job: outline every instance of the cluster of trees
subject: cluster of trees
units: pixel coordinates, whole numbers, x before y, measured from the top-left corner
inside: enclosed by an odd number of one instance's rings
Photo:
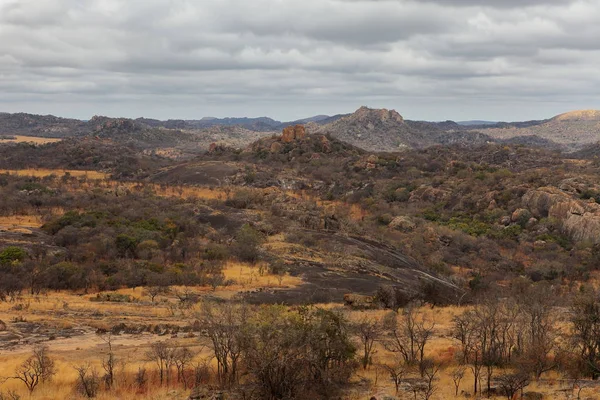
[[[337,394],[348,382],[358,364],[355,359],[356,348],[353,342],[351,324],[338,313],[321,309],[304,307],[294,310],[279,306],[254,308],[241,304],[228,303],[223,305],[205,304],[200,316],[205,338],[209,341],[210,357],[199,357],[198,350],[168,342],[158,342],[151,344],[145,354],[145,361],[155,368],[140,367],[134,376],[128,376],[124,373],[123,360],[119,359],[113,350],[113,336],[104,336],[108,350],[101,360],[99,368],[88,362],[73,366],[76,372],[75,391],[86,398],[94,398],[103,390],[110,391],[117,383],[126,380],[137,391],[145,391],[154,377],[156,385],[167,386],[179,385],[185,388],[198,387],[204,383],[211,382],[226,390],[241,391],[249,398],[275,399],[330,398]],[[6,378],[20,380],[32,394],[39,385],[47,383],[56,375],[55,363],[46,346],[37,346],[27,360],[15,370],[15,375]],[[216,361],[216,370],[209,367],[212,359]]]
[[[101,369],[86,363],[76,366],[76,391],[87,398],[95,398],[101,390],[111,391],[117,381],[129,380],[130,385],[139,391],[147,390],[149,384],[198,388],[209,382],[223,389],[241,393],[248,398],[272,399],[335,398],[347,387],[356,370],[374,368],[385,373],[398,392],[406,391],[416,398],[428,400],[438,391],[441,370],[452,378],[456,397],[469,369],[473,394],[504,395],[509,400],[547,372],[555,370],[581,389],[587,379],[596,380],[600,375],[600,294],[587,288],[575,298],[570,308],[564,308],[568,329],[560,330],[555,289],[545,285],[524,285],[513,288],[512,296],[504,298],[484,298],[453,318],[451,336],[456,344],[453,359],[430,357],[432,340],[442,334],[434,319],[426,316],[419,303],[411,303],[380,318],[368,314],[352,322],[339,312],[314,307],[252,306],[241,303],[203,303],[198,316],[203,338],[201,349],[177,345],[166,341],[153,343],[145,353],[145,360],[154,368],[140,367],[135,375],[126,376],[123,372],[122,361],[113,352],[113,338],[109,335],[104,337],[108,349],[101,361]],[[12,378],[21,381],[30,392],[52,379],[57,370],[46,346],[37,346],[30,357],[17,367]],[[382,358],[375,356],[383,349],[390,355]]]
[[[0,247],[0,300],[14,297],[25,290],[34,295],[44,289],[63,290],[113,290],[122,287],[184,285],[189,286],[204,285],[217,286],[227,283],[221,272],[224,263],[234,257],[246,262],[256,262],[259,257],[259,246],[263,239],[263,234],[242,221],[223,218],[225,226],[212,226],[207,215],[213,211],[192,201],[155,196],[152,192],[137,191],[118,194],[102,190],[73,194],[61,189],[55,178],[41,179],[26,179],[9,176],[5,188],[7,196],[0,196],[0,211],[7,214],[18,213],[42,212],[58,207],[77,209],[57,217],[51,215],[41,216],[47,221],[41,228],[50,238],[43,238],[45,244],[31,235],[31,243]]]

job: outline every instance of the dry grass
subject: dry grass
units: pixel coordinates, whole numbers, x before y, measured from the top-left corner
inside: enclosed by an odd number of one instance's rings
[[[2,227],[9,228],[15,228],[19,227],[30,228],[39,228],[43,223],[40,216],[34,215],[15,215],[11,216],[0,216],[0,230]]]
[[[16,316],[22,316],[29,321],[42,321],[62,327],[92,324],[109,326],[114,323],[187,323],[193,318],[170,314],[163,300],[151,305],[148,301],[133,304],[123,303],[93,303],[89,301],[90,295],[79,296],[75,294],[60,292],[39,298],[25,297],[21,302],[29,304],[25,310],[16,311],[13,304],[0,302],[0,319],[9,321]],[[74,366],[87,362],[100,367],[99,362],[106,350],[106,343],[92,331],[83,335],[47,342],[53,355],[56,359],[59,373],[53,382],[36,390],[31,398],[35,400],[58,399],[81,399],[72,393],[76,378]],[[112,392],[101,394],[97,399],[185,399],[188,392],[174,386],[170,388],[153,387],[148,393],[137,393],[131,384],[131,376],[142,366],[152,369],[153,365],[145,359],[145,352],[153,341],[168,340],[181,345],[185,344],[199,350],[204,343],[200,338],[184,338],[172,339],[149,334],[116,336],[114,341],[116,356],[127,363],[120,374],[130,376],[126,385],[122,380]],[[427,350],[427,356],[443,364],[436,383],[437,391],[432,400],[455,399],[451,373],[457,367],[452,355],[456,350],[456,344],[448,335],[453,317],[467,309],[458,307],[438,308],[423,307],[419,310],[425,318],[433,318],[438,329]],[[349,399],[361,399],[373,396],[379,398],[394,395],[394,386],[388,375],[379,365],[393,362],[395,356],[378,343],[374,357],[374,365],[366,370],[359,370],[352,382],[361,383],[342,398]],[[236,281],[236,287],[246,280],[245,288],[271,285],[278,287],[275,277],[258,274],[258,267],[245,264],[229,263],[224,270],[225,276]],[[546,399],[565,398],[566,393],[571,394],[568,382],[562,381],[558,375],[551,373],[545,375],[542,381],[533,383],[525,390],[545,393]],[[14,350],[0,350],[0,376],[10,376],[14,370],[30,353],[32,345],[24,345]],[[357,311],[344,309],[350,320],[357,321],[365,317],[381,319],[390,311],[374,310]],[[29,398],[22,383],[13,379],[0,385],[0,390],[15,389],[25,398]],[[458,390],[472,393],[473,378],[468,368]],[[600,391],[596,388],[587,388],[582,391],[583,398],[600,399]],[[147,300],[142,288],[117,291]],[[217,289],[216,295],[223,296],[234,291],[233,287]],[[325,304],[320,306],[332,309],[343,309],[341,304]],[[398,399],[412,398],[412,393],[400,392]],[[286,277],[288,285],[301,283],[295,278]],[[91,318],[91,313],[100,313],[104,316],[100,320]],[[209,353],[205,347],[198,357],[204,359]],[[174,300],[168,295],[165,300]],[[202,291],[211,289],[197,288]],[[193,309],[191,315],[198,310]]]
[[[75,170],[53,169],[29,169],[11,170],[7,170],[1,169],[0,173],[7,173],[11,175],[24,176],[40,177],[55,176],[61,177],[67,174],[67,173],[74,177],[85,177],[94,180],[107,179],[109,175],[101,172],[88,170]]]
[[[248,264],[236,262],[228,262],[223,271],[225,278],[233,280],[235,284],[232,289],[239,289],[246,290],[260,288],[285,288],[295,287],[302,284],[302,279],[298,277],[293,277],[287,274],[282,276],[274,275],[267,272],[267,265],[263,263],[253,266]]]
[[[0,143],[31,143],[37,145],[41,145],[51,143],[55,143],[63,140],[59,138],[50,138],[30,136],[12,135],[8,135],[11,139],[7,139],[0,136]]]

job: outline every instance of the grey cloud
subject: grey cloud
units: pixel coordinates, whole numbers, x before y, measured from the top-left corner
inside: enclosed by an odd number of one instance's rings
[[[347,112],[363,104],[396,108],[408,118],[430,119],[467,118],[518,119],[517,114],[526,112],[521,103],[527,101],[534,118],[548,116],[560,108],[600,108],[599,41],[600,0],[553,1],[515,0],[481,2],[464,0],[393,1],[323,0],[286,1],[270,0],[79,0],[0,0],[0,111],[34,111],[81,117],[113,113],[164,118],[196,118],[206,115],[268,115],[286,120],[313,114]]]

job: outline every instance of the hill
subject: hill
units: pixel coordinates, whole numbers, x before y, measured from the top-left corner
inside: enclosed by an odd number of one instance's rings
[[[405,120],[396,110],[378,109],[373,109],[363,106],[354,113],[340,118],[337,120],[319,127],[312,126],[309,130],[316,133],[327,134],[358,147],[371,151],[395,151],[406,148],[425,148],[430,146],[451,144],[470,145],[482,145],[491,139],[487,136],[468,131],[460,131],[460,126],[452,121],[437,123]]]
[[[8,114],[10,113],[0,113],[0,135],[20,135],[59,138],[69,137],[83,135],[89,132],[86,122],[74,119],[62,118],[50,115],[37,115],[22,113]]]
[[[564,113],[547,120],[522,122],[520,123],[502,123],[487,127],[477,126],[476,129],[496,139],[510,139],[519,136],[523,137],[530,136],[538,136],[539,138],[546,139],[565,146],[570,149],[578,149],[590,144],[597,142],[600,138],[600,111],[594,110],[581,110]]]

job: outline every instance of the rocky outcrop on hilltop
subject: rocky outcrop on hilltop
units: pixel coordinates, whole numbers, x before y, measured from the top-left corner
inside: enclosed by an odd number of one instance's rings
[[[460,126],[452,122],[438,123],[405,120],[397,111],[384,109],[373,109],[363,106],[352,114],[343,117],[331,123],[320,126],[311,123],[308,130],[313,133],[326,134],[366,150],[371,151],[391,152],[411,148],[424,148],[439,145],[482,145],[492,140],[487,136],[476,132],[460,130]]]
[[[543,218],[547,217],[554,218],[560,222],[563,233],[569,236],[573,241],[589,241],[595,244],[600,243],[600,205],[591,200],[586,201],[573,198],[571,195],[560,189],[555,187],[542,187],[537,189],[528,191],[522,198],[522,202],[524,207],[531,211],[532,215],[537,218]]]
[[[294,125],[296,126],[291,126],[284,128],[282,133],[281,140],[284,143],[290,143],[296,140],[303,140],[306,136],[306,131],[304,125]]]

